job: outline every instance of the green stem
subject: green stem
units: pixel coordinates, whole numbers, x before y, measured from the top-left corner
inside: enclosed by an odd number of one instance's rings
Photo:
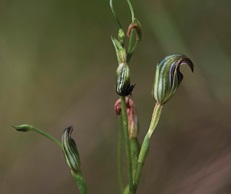
[[[134,29],[132,29],[131,32],[128,43],[128,47],[127,58],[127,62],[128,64],[135,50],[133,46],[133,42],[132,44],[134,37]],[[135,22],[135,16],[133,8],[130,0],[127,0],[127,3],[129,7],[131,13],[132,21],[133,22]],[[137,48],[137,45],[136,46]]]
[[[75,180],[79,189],[80,193],[81,194],[88,194],[88,191],[86,183],[81,171],[79,172],[77,172],[71,171],[71,173]]]
[[[133,46],[134,32],[135,34],[134,29],[132,29],[131,32],[129,39],[127,53],[127,62],[128,64],[132,56],[134,51]]]
[[[149,139],[150,139],[159,121],[161,114],[162,108],[163,110],[163,105],[157,102],[155,105],[152,116],[152,119],[150,124],[149,129],[147,133]]]
[[[133,183],[132,168],[131,155],[130,146],[128,130],[128,124],[127,113],[126,106],[125,97],[122,96],[121,99],[122,118],[124,134],[125,146],[127,162],[128,172],[128,178],[129,190],[132,194],[133,192]]]
[[[135,17],[133,8],[130,0],[127,0],[128,5],[131,13],[132,21],[133,23],[135,21]]]
[[[55,143],[62,149],[63,149],[61,142],[59,141],[49,134],[45,132],[44,131],[33,127],[33,128],[30,129],[36,132],[49,139]]]
[[[11,126],[14,128],[18,131],[22,132],[33,131],[34,131],[45,137],[49,139],[55,143],[62,149],[63,149],[61,142],[60,142],[49,134],[39,129],[34,127],[34,126],[26,124],[22,124],[17,126]]]
[[[131,50],[132,55],[133,54],[137,48],[139,43],[140,43],[140,40],[136,40]],[[131,54],[130,58],[132,56]],[[130,59],[129,58],[129,60],[130,60]]]
[[[122,26],[117,16],[113,6],[113,0],[110,0],[110,7],[113,15],[120,29],[122,29]]]
[[[138,138],[130,138],[130,140],[128,141],[130,141],[131,157],[132,164],[133,176],[133,180],[134,178],[137,167],[137,163],[140,150],[140,145],[138,141]]]
[[[119,116],[119,120],[118,125],[119,125],[118,130],[118,137],[117,152],[117,164],[118,176],[118,180],[121,191],[121,193],[123,192],[124,188],[123,174],[122,171],[122,132],[123,128],[122,124],[122,120],[121,116]]]
[[[163,105],[156,103],[155,107],[154,108],[150,125],[149,129],[143,141],[140,152],[138,159],[138,161],[136,173],[134,181],[134,186],[135,190],[137,189],[140,179],[144,163],[148,153],[150,145],[150,139],[157,125],[161,115],[161,110],[162,112]]]

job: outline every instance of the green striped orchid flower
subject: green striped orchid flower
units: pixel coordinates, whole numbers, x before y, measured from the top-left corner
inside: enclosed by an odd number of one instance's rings
[[[71,134],[73,130],[73,127],[71,126],[67,128],[66,128],[63,133],[62,138],[62,143],[64,155],[67,163],[71,170],[76,173],[79,172],[80,172],[80,159],[79,155],[75,141],[71,138]]]
[[[156,101],[161,104],[164,104],[170,100],[177,90],[180,84],[183,79],[183,75],[180,71],[180,66],[183,65],[188,65],[193,73],[194,67],[194,66],[192,62],[189,58],[184,55],[180,54],[173,54],[165,57],[157,64],[155,74],[153,87],[152,92],[152,94]]]

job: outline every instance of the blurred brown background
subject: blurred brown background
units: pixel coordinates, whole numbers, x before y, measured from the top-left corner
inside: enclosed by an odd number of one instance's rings
[[[74,125],[73,136],[77,142],[81,157],[83,171],[91,194],[119,194],[117,181],[116,162],[117,120],[112,108],[117,97],[114,89],[115,79],[116,59],[110,36],[117,33],[117,26],[110,11],[108,0],[81,1],[77,0],[62,1],[58,0],[9,0],[0,0],[0,7],[0,116],[1,120],[0,151],[0,194],[36,194],[47,193],[51,194],[78,193],[76,186],[64,161],[63,154],[56,145],[35,133],[18,133],[10,126],[24,123],[28,123],[45,130],[59,139],[64,128]],[[231,194],[231,129],[230,125],[231,93],[230,85],[231,81],[231,0],[153,0],[141,1],[135,0],[134,5],[136,16],[140,21],[143,29],[143,40],[131,62],[132,82],[137,84],[133,93],[138,111],[140,124],[140,139],[141,141],[149,124],[154,101],[150,94],[155,66],[158,61],[167,54],[182,53],[190,57],[195,65],[195,73],[191,73],[189,67],[181,67],[185,78],[176,95],[165,107],[158,127],[153,137],[150,152],[145,165],[138,193],[147,194]],[[128,8],[124,0],[117,0],[115,7],[124,26],[128,25],[130,17]]]

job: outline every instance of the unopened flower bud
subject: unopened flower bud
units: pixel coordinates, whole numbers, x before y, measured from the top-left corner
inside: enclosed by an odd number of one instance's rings
[[[22,132],[26,132],[32,130],[33,128],[33,126],[26,124],[21,124],[23,125],[13,126],[13,128],[14,128],[18,131]]]
[[[80,170],[80,160],[79,155],[75,141],[71,138],[71,134],[73,130],[73,127],[71,126],[67,128],[66,128],[63,133],[62,138],[62,143],[64,155],[67,163],[71,170],[75,172],[79,172]]]
[[[118,95],[122,96],[126,96],[130,94],[131,94],[132,91],[134,87],[134,85],[130,85],[130,72],[128,64],[125,62],[124,62],[120,64],[119,65],[116,71],[116,91]]]
[[[124,29],[119,29],[118,34],[118,39],[122,46],[124,46],[125,42],[125,34],[123,30]]]
[[[158,103],[163,104],[164,104],[169,101],[174,94],[177,90],[180,84],[183,79],[183,75],[180,71],[180,66],[185,64],[189,66],[190,67],[192,72],[193,72],[194,66],[191,60],[184,55],[178,54],[174,54],[165,57],[157,64],[155,74],[153,87],[152,92],[153,97],[155,98]]]

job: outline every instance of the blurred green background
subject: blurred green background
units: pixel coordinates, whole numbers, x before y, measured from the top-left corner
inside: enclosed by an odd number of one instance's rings
[[[117,34],[117,26],[110,11],[108,0],[83,1],[77,0],[62,1],[58,0],[0,0],[0,92],[1,143],[0,150],[0,194],[36,194],[47,193],[51,194],[78,193],[75,183],[64,160],[63,154],[56,145],[34,133],[18,133],[10,126],[25,123],[31,124],[52,134],[59,139],[64,128],[74,125],[73,137],[77,142],[81,157],[83,171],[89,186],[90,193],[99,194],[118,194],[116,163],[117,120],[112,108],[118,97],[115,92],[115,71],[117,64],[113,46],[110,39],[111,34]],[[231,81],[231,0],[151,0],[133,2],[136,15],[141,23],[143,31],[143,39],[131,62],[132,82],[136,84],[133,94],[139,116],[141,141],[149,124],[154,102],[150,94],[155,66],[160,59],[166,55],[174,53],[186,54],[195,63],[195,73],[191,73],[188,67],[181,67],[185,79],[174,97],[165,107],[160,122],[152,140],[150,152],[145,165],[138,193],[175,194],[231,194],[231,129],[230,125],[231,95],[230,85]],[[129,24],[130,18],[128,7],[124,0],[119,0],[114,4],[124,27]]]

